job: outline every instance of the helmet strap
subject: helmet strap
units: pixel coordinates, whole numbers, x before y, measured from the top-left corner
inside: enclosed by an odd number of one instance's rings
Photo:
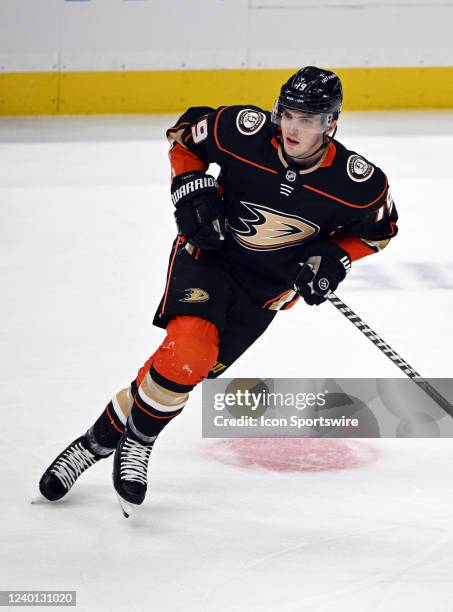
[[[334,138],[337,131],[337,127],[336,125],[331,136],[327,135],[327,131],[323,132],[323,141],[321,145],[313,152],[308,155],[302,156],[289,156],[295,160],[302,161],[310,158],[315,155],[322,150],[328,147],[330,143]],[[284,149],[282,146],[283,151],[284,153]]]

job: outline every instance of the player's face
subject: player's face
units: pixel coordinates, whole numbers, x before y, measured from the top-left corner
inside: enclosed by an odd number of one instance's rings
[[[304,157],[317,150],[323,142],[323,134],[326,130],[324,123],[325,116],[305,113],[288,109],[283,109],[281,115],[281,125],[283,145],[286,154],[292,158]]]

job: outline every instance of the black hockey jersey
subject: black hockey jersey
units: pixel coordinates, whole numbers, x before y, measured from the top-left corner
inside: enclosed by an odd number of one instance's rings
[[[389,191],[387,178],[382,170],[357,153],[349,150],[336,140],[330,142],[319,162],[311,168],[305,169],[288,164],[284,156],[277,126],[271,122],[270,114],[254,106],[230,106],[217,109],[198,107],[189,109],[167,133],[172,146],[170,153],[173,175],[196,169],[207,169],[210,162],[220,165],[219,181],[222,189],[229,230],[222,256],[226,259],[237,281],[244,286],[252,288],[257,300],[267,308],[277,309],[289,306],[296,296],[290,289],[299,262],[304,261],[304,246],[313,241],[333,240],[348,252],[353,261],[384,247],[396,233],[397,212]]]

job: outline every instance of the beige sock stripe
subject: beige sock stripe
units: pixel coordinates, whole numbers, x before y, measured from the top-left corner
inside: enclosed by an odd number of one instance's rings
[[[120,420],[123,425],[126,425],[127,416],[129,415],[132,407],[133,400],[129,389],[123,389],[115,395],[112,399],[112,404],[116,414]]]
[[[188,393],[183,394],[174,392],[166,389],[155,382],[149,373],[147,373],[140,386],[138,392],[141,399],[149,405],[161,412],[172,412],[183,408],[188,399]]]

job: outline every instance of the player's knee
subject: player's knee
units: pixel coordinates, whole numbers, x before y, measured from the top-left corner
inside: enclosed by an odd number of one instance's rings
[[[199,317],[187,316],[177,316],[167,325],[167,336],[155,354],[151,368],[152,377],[161,376],[162,380],[157,380],[161,385],[167,380],[179,386],[192,387],[208,376],[209,372],[215,363],[218,355],[218,343],[219,339],[217,327],[212,323]]]
[[[139,370],[135,380],[132,384],[133,390],[133,396],[149,371],[156,355],[157,351],[150,356],[144,364]]]

